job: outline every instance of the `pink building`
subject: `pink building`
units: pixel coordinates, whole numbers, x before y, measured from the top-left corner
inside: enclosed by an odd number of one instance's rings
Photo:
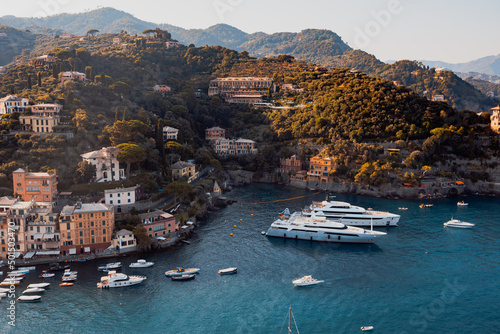
[[[171,92],[171,88],[169,86],[163,85],[156,85],[153,87],[153,91],[161,93],[163,95],[169,94]]]
[[[287,174],[293,171],[296,172],[300,171],[302,168],[302,162],[296,155],[292,155],[290,158],[286,159],[280,159],[280,173],[285,174]]]
[[[78,81],[83,81],[86,79],[86,75],[84,73],[72,71],[68,71],[66,72],[62,72],[59,74],[59,78],[62,84],[67,81],[69,80]]]
[[[174,48],[178,48],[183,45],[182,43],[173,41],[168,41],[170,42],[165,42],[165,45],[167,49]]]
[[[150,238],[155,237],[164,236],[174,232],[179,229],[179,224],[176,220],[174,216],[161,210],[156,210],[156,211],[140,214],[139,213],[139,217],[141,221],[141,225],[146,228],[147,233]]]

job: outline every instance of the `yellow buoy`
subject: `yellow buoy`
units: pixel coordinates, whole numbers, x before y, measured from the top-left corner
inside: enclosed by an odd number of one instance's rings
[[[239,220],[242,221],[242,219]]]
[[[238,225],[234,225],[234,228],[238,227],[236,226]]]
[[[233,236],[233,233],[230,233],[230,236]]]
[[[250,215],[253,217],[253,214]]]

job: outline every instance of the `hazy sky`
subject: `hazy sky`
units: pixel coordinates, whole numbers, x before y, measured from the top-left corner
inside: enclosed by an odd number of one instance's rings
[[[500,1],[496,0],[312,0],[305,1],[289,0],[137,0],[21,0],[2,1],[0,16],[11,15],[26,17],[53,15],[63,13],[75,13],[102,7],[111,7],[128,12],[140,19],[156,23],[167,23],[185,28],[205,28],[218,23],[226,23],[249,33],[260,31],[270,33],[287,31],[296,32],[308,28],[328,29],[335,32],[352,47],[361,49],[373,54],[382,60],[416,59],[423,60],[440,60],[455,63],[468,61],[487,56],[500,54],[500,36],[498,32],[500,8]]]

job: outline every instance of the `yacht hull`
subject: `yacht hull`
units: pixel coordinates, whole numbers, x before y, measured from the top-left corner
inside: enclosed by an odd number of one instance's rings
[[[352,235],[329,234],[322,231],[318,232],[307,231],[307,232],[302,231],[286,230],[276,229],[272,227],[267,231],[266,236],[290,239],[303,240],[316,241],[320,242],[343,243],[371,244],[376,243],[376,236],[370,235],[366,235],[360,236],[356,235]]]

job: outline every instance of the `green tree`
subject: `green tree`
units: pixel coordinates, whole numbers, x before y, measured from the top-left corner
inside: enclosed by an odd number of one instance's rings
[[[117,157],[118,161],[121,162],[126,163],[127,167],[126,168],[127,180],[130,176],[130,168],[132,163],[139,162],[143,160],[147,155],[145,150],[136,144],[124,143],[117,146],[119,150]]]
[[[151,240],[147,233],[147,232],[146,228],[141,225],[137,225],[133,231],[134,235],[136,238],[139,246],[144,247],[148,246],[150,244]]]
[[[91,29],[87,31],[87,36],[90,36],[95,37],[95,35],[100,31],[96,29]]]
[[[27,77],[27,88],[30,89],[32,88],[31,77],[31,76],[28,72]]]
[[[42,76],[41,72],[38,72],[37,75],[37,81],[38,87],[41,87],[42,85],[41,81],[42,77]]]
[[[95,178],[96,172],[96,166],[86,161],[82,161],[78,163],[78,167],[76,170],[76,176],[75,178],[77,182],[82,183],[86,183],[91,181],[94,176]]]

